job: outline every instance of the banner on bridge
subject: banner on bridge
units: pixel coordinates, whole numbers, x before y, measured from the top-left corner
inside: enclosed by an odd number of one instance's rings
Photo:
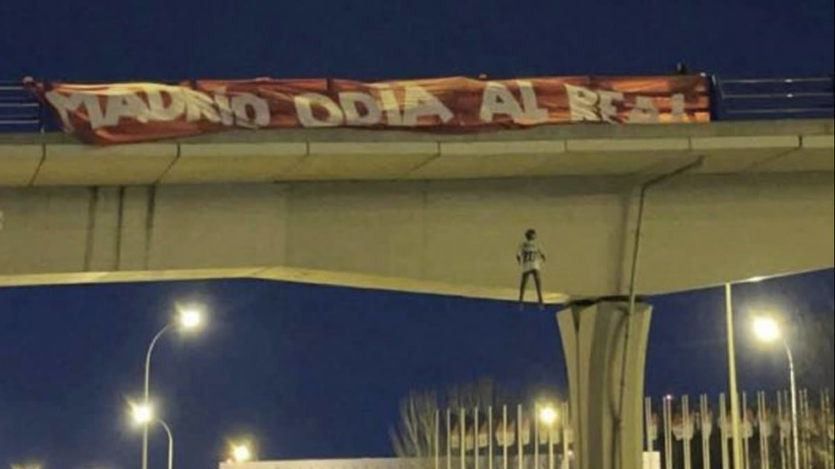
[[[648,77],[552,77],[503,80],[472,79],[463,77],[375,82],[371,83],[336,79],[299,79],[201,80],[176,84],[142,83],[78,84],[54,82],[37,84],[30,81],[26,84],[53,110],[64,130],[87,142],[103,144],[137,142],[190,136],[236,128],[346,128],[416,130],[444,133],[459,133],[585,122],[620,124],[658,124],[709,121],[710,107],[707,78],[698,74]]]

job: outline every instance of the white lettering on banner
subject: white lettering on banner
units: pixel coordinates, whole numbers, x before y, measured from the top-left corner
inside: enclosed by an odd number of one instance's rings
[[[266,101],[251,93],[241,93],[233,96],[231,100],[231,107],[235,115],[237,124],[242,127],[253,128],[266,127],[270,122],[270,112],[269,107]],[[250,118],[250,110],[252,115]]]
[[[516,116],[521,115],[521,108],[507,87],[500,83],[494,82],[488,82],[483,92],[482,101],[480,112],[480,117],[483,122],[492,122],[495,114],[501,114],[508,115],[515,120]]]
[[[220,115],[214,105],[214,101],[207,94],[194,90],[188,89],[184,89],[181,95],[185,103],[186,120],[189,122],[196,122],[205,119],[216,124],[221,121]]]
[[[683,94],[678,93],[673,95],[671,99],[671,111],[672,117],[674,121],[688,121],[687,116],[685,110],[685,98]]]
[[[600,100],[599,105],[600,116],[603,121],[613,123],[617,122],[617,109],[613,103],[623,101],[624,93],[604,90],[600,90],[598,94]]]
[[[357,92],[339,92],[339,105],[327,96],[315,93],[308,93],[294,97],[299,120],[306,127],[332,127],[344,124],[361,126],[378,124],[384,112],[390,126],[416,126],[421,117],[430,116],[438,116],[444,124],[454,117],[453,113],[436,97],[421,87],[408,85],[405,89],[404,105],[402,114],[393,89],[387,88],[380,88],[380,104],[369,94]],[[328,115],[323,119],[316,118],[312,112],[316,106],[327,111]],[[364,109],[364,114],[360,114],[360,103]]]
[[[565,87],[569,100],[569,105],[571,113],[571,120],[576,122],[585,121],[589,121],[598,122],[603,121],[613,123],[618,122],[617,118],[617,109],[615,105],[616,102],[622,102],[624,97],[623,93],[614,91],[604,90],[595,91],[584,87],[566,84]]]
[[[403,119],[403,125],[408,126],[416,126],[420,117],[436,115],[445,123],[453,118],[452,112],[436,97],[428,92],[424,88],[417,86],[407,86],[405,93]]]
[[[634,108],[629,113],[627,117],[627,122],[632,123],[657,123],[659,120],[659,111],[655,106],[652,98],[644,96],[637,96],[636,99]]]
[[[108,96],[104,119],[99,122],[93,123],[91,118],[91,124],[94,129],[101,127],[112,126],[118,125],[121,118],[133,118],[139,122],[144,123],[148,123],[149,112],[148,107],[143,100],[133,93],[125,93]]]
[[[340,105],[343,111],[346,124],[358,126],[379,124],[382,114],[380,107],[374,97],[366,93],[356,92],[340,92],[339,97]],[[365,113],[361,115],[358,105],[363,105]]]
[[[65,129],[72,132],[74,128],[69,118],[69,113],[78,109],[83,103],[83,95],[72,93],[67,96],[64,95],[55,91],[49,91],[44,94],[46,99],[57,111]]]
[[[599,121],[600,119],[596,109],[599,98],[597,94],[593,91],[584,87],[566,84],[564,84],[568,98],[572,122],[591,121]]]
[[[305,127],[335,127],[340,125],[344,120],[343,112],[339,106],[327,96],[316,93],[307,93],[293,97],[298,117],[301,124]],[[325,119],[321,120],[315,117],[313,111],[314,105],[327,111],[327,115]]]
[[[522,99],[521,105],[505,85],[498,82],[488,82],[484,90],[480,112],[481,121],[491,123],[497,113],[510,116],[513,122],[523,124],[533,124],[546,122],[548,118],[547,110],[538,107],[535,91],[531,83],[524,81],[517,81]]]
[[[214,97],[215,104],[219,112],[222,124],[226,126],[232,126],[235,121],[232,109],[230,102],[229,96],[222,94],[215,94]],[[223,91],[225,92],[225,88]]]
[[[74,129],[68,114],[77,111],[85,111],[92,129],[117,126],[123,118],[130,118],[142,123],[157,121],[171,121],[185,116],[187,121],[194,122],[204,120],[215,123],[221,123],[226,126],[238,125],[242,127],[255,128],[268,126],[270,122],[270,110],[267,101],[251,93],[240,93],[230,97],[222,93],[211,95],[194,90],[182,89],[159,89],[155,87],[139,91],[145,94],[147,101],[135,92],[119,92],[107,95],[104,110],[101,106],[99,96],[91,93],[62,93],[51,91],[45,94],[46,98],[56,110],[66,129],[70,131]],[[170,102],[166,106],[164,96],[169,96]]]
[[[184,100],[180,98],[181,91],[175,88],[171,90],[148,90],[146,94],[148,102],[149,120],[154,121],[170,121],[175,119],[182,115],[185,109],[185,104]],[[167,94],[170,98],[170,104],[166,107],[164,104],[163,93]]]
[[[617,123],[618,111],[615,103],[624,101],[624,93],[605,90],[593,90],[579,86],[566,84],[565,87],[568,98],[572,121],[576,122],[585,121]],[[660,114],[652,97],[644,96],[636,96],[632,110],[627,114],[626,123],[658,123]],[[684,108],[684,95],[678,93],[672,97],[672,113],[674,119],[685,119]]]
[[[71,133],[74,129],[68,113],[77,111],[80,109],[87,111],[87,118],[93,128],[101,127],[104,118],[98,96],[94,94],[84,93],[69,93],[65,95],[56,91],[50,91],[46,93],[46,98],[58,112],[65,129]]]
[[[524,111],[517,123],[532,124],[538,124],[547,122],[548,118],[548,113],[547,109],[538,107],[537,97],[532,83],[527,81],[521,81],[517,81],[522,99],[522,107]]]
[[[388,85],[378,85],[380,99],[382,104],[381,108],[385,115],[386,116],[387,124],[391,126],[401,126],[403,121],[399,103],[393,90]]]

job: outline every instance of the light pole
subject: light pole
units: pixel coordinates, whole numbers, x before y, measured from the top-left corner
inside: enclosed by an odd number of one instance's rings
[[[150,423],[155,422],[159,424],[163,428],[167,435],[168,439],[168,469],[173,469],[174,439],[170,426],[164,421],[155,417],[153,407],[146,401],[145,403],[131,406],[131,415],[134,422],[143,427],[143,431],[147,434],[147,430]]]
[[[729,372],[729,391],[731,403],[732,448],[734,468],[742,468],[743,458],[741,435],[740,408],[736,368],[735,347],[732,296],[732,287],[731,283],[725,283],[725,303],[727,330]]]
[[[756,337],[761,341],[767,343],[772,343],[781,339],[787,356],[789,365],[790,381],[792,424],[793,450],[794,469],[800,469],[800,458],[799,443],[798,422],[796,378],[793,354],[789,346],[788,342],[783,335],[777,322],[773,319],[765,317],[759,317],[754,320],[753,327]]]
[[[176,327],[186,332],[198,329],[203,323],[203,314],[199,309],[192,307],[187,308],[178,308],[178,313],[175,321],[168,324],[159,331],[153,338],[147,350],[145,362],[144,391],[144,406],[149,408],[150,384],[150,371],[152,354],[157,343],[162,336],[171,329]],[[142,455],[142,469],[148,469],[148,426],[144,425],[143,432]]]
[[[168,469],[173,469],[174,442],[173,434],[170,427],[167,423],[162,420],[156,420],[165,431],[167,435],[168,439]]]

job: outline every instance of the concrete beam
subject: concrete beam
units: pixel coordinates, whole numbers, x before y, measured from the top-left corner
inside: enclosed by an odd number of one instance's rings
[[[33,144],[25,144],[21,145],[9,144],[0,144],[0,179],[0,187],[4,186],[19,187],[30,185],[39,168],[44,157],[45,149],[43,145]]]
[[[394,278],[433,286],[436,292],[484,291],[489,297],[513,298],[519,273],[513,256],[524,229],[535,226],[550,258],[543,276],[548,291],[575,296],[604,296],[626,291],[634,220],[636,177],[556,177],[441,181],[327,182],[268,184],[138,186],[123,188],[0,188],[0,207],[4,220],[0,236],[0,275],[65,274],[135,271],[156,272],[285,268],[370,276],[382,285]],[[643,294],[676,291],[751,277],[832,267],[835,252],[833,172],[789,173],[756,172],[743,174],[689,175],[652,189],[647,200],[638,290]]]
[[[681,162],[698,155],[707,157],[700,171],[713,174],[757,170],[775,172],[818,171],[833,164],[833,122],[829,120],[805,121],[725,122],[704,124],[629,126],[592,125],[546,126],[532,129],[463,135],[442,135],[429,133],[335,129],[231,132],[160,143],[95,147],[80,144],[65,136],[50,134],[0,136],[0,186],[43,185],[107,185],[221,183],[287,181],[471,179],[501,177],[580,175],[595,176],[638,174],[672,162]]]
[[[193,143],[180,145],[178,158],[166,172],[162,174],[159,180],[161,184],[182,184],[236,182],[268,182],[286,178],[290,171],[298,165],[308,152],[307,144],[303,142],[271,143],[219,143],[209,144]]]

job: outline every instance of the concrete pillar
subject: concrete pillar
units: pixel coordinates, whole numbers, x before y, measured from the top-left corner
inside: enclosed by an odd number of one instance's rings
[[[629,302],[624,296],[576,301],[557,314],[567,366],[569,380],[571,417],[575,432],[575,453],[577,461],[576,469],[640,469],[642,464],[643,404],[646,351],[652,307],[644,303],[637,303],[632,318],[628,316]],[[621,420],[621,432],[617,431],[619,415]],[[625,368],[623,360],[625,350]]]

